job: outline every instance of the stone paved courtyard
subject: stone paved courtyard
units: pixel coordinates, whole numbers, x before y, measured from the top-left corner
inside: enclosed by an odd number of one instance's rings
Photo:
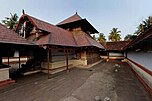
[[[47,74],[41,73],[33,74],[28,76],[20,77],[15,84],[6,87],[0,90],[0,101],[93,101],[96,96],[100,97],[102,101],[107,97],[112,101],[152,101],[152,100],[149,95],[145,90],[138,80],[134,77],[133,73],[130,70],[127,64],[126,64],[111,62],[102,62],[88,69],[81,69],[75,68],[70,70],[70,72],[63,72],[56,74],[52,75],[50,79],[47,79]],[[120,67],[115,67],[115,64],[120,64]]]

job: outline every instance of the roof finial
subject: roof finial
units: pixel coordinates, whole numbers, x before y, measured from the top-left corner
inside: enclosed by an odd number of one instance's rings
[[[76,16],[77,14],[77,9],[76,11]]]
[[[23,10],[22,8],[22,13],[25,14],[24,8]]]

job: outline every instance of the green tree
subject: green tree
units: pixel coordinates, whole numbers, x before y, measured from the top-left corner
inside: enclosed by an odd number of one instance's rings
[[[127,34],[124,38],[125,42],[126,41],[132,40],[133,36],[132,34]]]
[[[136,37],[137,39],[137,35],[129,34],[127,34],[124,38],[125,41],[130,41],[135,39]]]
[[[96,39],[100,42],[105,42],[106,40],[106,39],[103,33],[99,33],[99,37]]]
[[[109,34],[108,39],[112,41],[120,41],[121,37],[122,36],[118,33],[121,33],[121,31],[118,31],[118,28],[113,28]]]
[[[148,18],[142,21],[142,24],[141,22],[137,28],[136,32],[133,34],[138,35],[139,35],[143,33],[144,33],[145,30],[149,28],[152,24],[152,17],[150,15]]]
[[[11,29],[15,29],[17,24],[18,24],[18,16],[15,12],[15,14],[10,13],[11,17],[9,18],[10,17],[5,17],[5,20],[2,20],[2,22],[7,28]]]
[[[152,17],[150,15],[148,18],[143,21],[144,28],[146,29],[150,27],[152,23],[151,19],[152,21]]]

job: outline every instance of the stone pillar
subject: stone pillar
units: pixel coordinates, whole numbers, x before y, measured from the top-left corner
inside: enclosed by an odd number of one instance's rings
[[[83,61],[83,65],[87,65],[87,56],[86,51],[82,51],[81,54],[81,58]]]

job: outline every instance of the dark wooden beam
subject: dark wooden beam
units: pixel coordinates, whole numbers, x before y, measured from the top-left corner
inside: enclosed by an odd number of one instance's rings
[[[93,48],[91,48],[91,61],[92,63],[90,64],[93,64]]]
[[[19,51],[19,70],[20,68],[20,49]]]
[[[107,51],[107,61],[109,61],[109,51]]]
[[[0,64],[2,64],[2,56],[0,54]]]
[[[8,51],[8,67],[9,65],[9,52],[11,51]]]

